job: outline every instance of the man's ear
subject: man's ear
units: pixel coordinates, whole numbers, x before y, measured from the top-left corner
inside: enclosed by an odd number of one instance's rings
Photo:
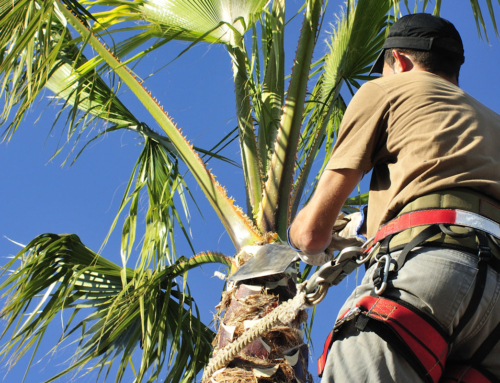
[[[405,55],[394,49],[393,48],[392,53],[392,54],[395,59],[394,68],[394,72],[397,73],[401,73],[409,71],[414,67],[413,63],[409,57]]]

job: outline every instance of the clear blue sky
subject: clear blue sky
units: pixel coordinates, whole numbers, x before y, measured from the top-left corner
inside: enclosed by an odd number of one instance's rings
[[[0,145],[0,178],[2,182],[0,205],[0,255],[4,259],[20,250],[3,236],[25,244],[37,235],[45,232],[62,233],[76,233],[87,246],[95,250],[99,249],[115,216],[128,179],[141,149],[135,136],[129,133],[112,133],[92,144],[73,166],[60,166],[67,152],[49,161],[58,144],[66,139],[61,134],[61,123],[50,133],[56,110],[52,105],[44,110],[49,91],[40,98],[40,105],[29,113],[11,142]],[[208,149],[236,126],[233,85],[230,59],[222,46],[199,45],[151,79],[146,82],[147,86],[195,145]],[[465,47],[466,60],[461,73],[460,84],[464,90],[495,111],[500,113],[499,80],[500,45],[490,25],[489,31],[490,43],[479,39],[469,3],[464,0],[444,0],[442,16],[452,21],[462,35]],[[232,255],[234,251],[231,242],[192,179],[188,177],[190,188],[201,207],[203,217],[192,207],[191,230],[196,251],[212,250]],[[352,274],[345,282],[330,291],[325,301],[317,308],[313,336],[314,347],[312,351],[311,372],[315,375],[315,366],[324,338],[331,328],[340,305],[357,283]],[[204,267],[202,271],[190,272],[189,285],[205,321],[210,321],[224,282],[212,276],[217,267]],[[244,196],[242,171],[229,165],[212,161],[211,166],[219,181],[240,204],[244,206]],[[61,370],[73,351],[71,346],[43,359],[33,367],[26,382],[41,382]],[[186,47],[186,43],[170,44],[143,60],[137,72],[143,77],[170,61],[178,52]],[[287,29],[287,71],[293,58],[298,35],[298,18]],[[119,228],[101,254],[105,257],[119,264],[120,229]],[[123,96],[126,105],[152,127],[157,126],[128,91]],[[25,362],[20,362],[4,379],[9,382],[19,382],[24,372]],[[329,1],[326,20],[333,23],[343,1]],[[233,144],[222,153],[239,161],[239,148]],[[191,253],[179,232],[179,253],[190,257]],[[316,51],[315,58],[319,58],[326,50],[324,32]],[[59,338],[61,326],[60,322],[52,327],[49,339]],[[299,0],[290,0],[288,17],[298,8]],[[363,191],[367,190],[367,180],[362,180]],[[40,356],[49,350],[47,341]],[[500,7],[494,2],[495,11],[500,15]],[[326,22],[324,31],[332,30]],[[2,377],[7,371],[4,367],[0,372]],[[80,381],[93,381],[89,376]],[[484,16],[488,18],[486,6]]]

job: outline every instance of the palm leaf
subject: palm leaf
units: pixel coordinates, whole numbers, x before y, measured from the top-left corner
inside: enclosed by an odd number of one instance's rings
[[[19,88],[20,96],[11,97],[12,103],[6,103],[7,113],[11,106],[20,103],[15,119],[8,130],[12,134],[27,109],[43,86],[47,86],[57,93],[57,97],[65,99],[62,107],[69,107],[69,118],[68,140],[76,132],[78,123],[84,124],[79,130],[79,135],[95,120],[86,116],[93,116],[110,121],[116,127],[109,128],[104,132],[124,127],[138,131],[143,135],[151,135],[171,152],[177,152],[173,144],[167,139],[147,129],[141,129],[141,125],[117,98],[115,94],[98,75],[96,71],[96,60],[87,61],[76,47],[67,30],[56,17],[49,25],[53,26],[49,42],[53,45],[46,44],[46,50],[53,50],[47,55],[53,58],[44,68],[47,72],[39,82],[36,91],[28,92],[29,87],[24,85]],[[226,217],[227,226],[233,227],[235,241],[242,240],[252,242],[259,238],[245,218],[233,205],[232,201],[225,196],[225,192],[213,179],[199,159],[197,155],[167,117],[166,119],[179,137],[181,143],[184,147],[184,154],[191,157],[191,163],[195,164],[201,172],[208,192],[213,196],[221,214],[233,216],[231,224]],[[16,79],[20,76],[7,74],[9,68],[21,69],[26,83],[30,82],[29,72],[30,68],[26,63],[13,61],[10,68],[6,60],[2,64],[5,69],[3,78],[13,83],[20,84]],[[89,36],[88,31],[72,13],[57,3],[59,8],[46,11],[52,14],[67,12],[73,18],[76,26]],[[149,95],[144,91],[153,108],[160,111],[162,117],[166,117],[165,113]],[[137,82],[126,69],[121,73],[127,73],[135,86]],[[121,66],[113,56],[108,54],[115,66]],[[23,48],[12,45],[17,50]],[[78,114],[81,109],[84,115]],[[31,4],[25,3],[26,7]],[[12,43],[18,44],[17,40]]]
[[[323,137],[318,136],[316,129],[305,129],[301,139],[301,155],[298,162],[299,175],[294,186],[293,203],[291,216],[294,217],[301,203],[307,203],[314,192],[321,175],[329,161],[338,133],[340,126],[346,108],[346,104],[340,94],[335,101],[329,117],[326,121],[326,128]],[[312,156],[312,159],[317,158],[319,151],[316,151],[315,158],[311,149],[315,145],[320,147],[324,147],[324,151],[325,155],[320,168],[316,175],[313,179],[304,181],[307,170],[304,165],[307,161],[311,161],[309,156]],[[310,120],[314,120],[314,114],[319,113],[320,109],[315,105],[313,108],[319,111],[314,110],[312,118],[306,123],[310,125]],[[316,142],[319,138],[320,142]]]
[[[69,107],[68,128],[67,141],[78,131],[80,135],[87,126],[91,125],[96,117],[120,127],[133,127],[139,124],[135,117],[120,101],[115,94],[97,73],[94,66],[87,61],[73,41],[69,32],[58,18],[52,18],[57,12],[52,10],[46,23],[40,20],[42,30],[50,30],[49,37],[45,38],[40,33],[33,36],[35,50],[30,50],[30,44],[23,44],[21,40],[17,39],[6,41],[11,51],[22,51],[21,56],[28,54],[36,58],[31,62],[21,59],[15,60],[6,55],[2,64],[2,75],[5,85],[7,101],[4,105],[3,119],[7,118],[11,109],[15,104],[18,108],[13,120],[4,132],[5,138],[10,138],[15,131],[25,112],[34,101],[39,92],[46,87],[55,93],[57,99],[63,99],[62,108]],[[16,12],[12,11],[5,15],[6,25],[8,20],[15,19]],[[44,61],[44,57],[49,57],[42,66],[38,64]],[[24,8],[28,8],[32,4],[26,3]],[[21,6],[23,2],[18,2],[17,6]],[[12,34],[17,31],[13,27]],[[80,123],[82,128],[76,129]],[[81,116],[80,111],[84,112]]]
[[[267,173],[269,161],[269,157],[278,129],[284,95],[284,60],[283,43],[284,21],[284,2],[278,1],[273,3],[272,11],[265,10],[264,15],[260,20],[262,27],[262,56],[263,68],[260,64],[261,50],[258,41],[256,24],[252,27],[253,31],[251,57],[248,57],[244,45],[228,48],[232,59],[235,87],[237,116],[240,129],[240,143],[248,203],[248,211],[252,218],[256,216],[261,203],[263,184],[263,175]],[[254,122],[259,126],[257,139],[254,128]],[[261,70],[263,78],[261,83]]]
[[[185,274],[189,270],[207,263],[221,263],[231,267],[231,259],[216,253],[204,253],[190,259],[182,258],[171,266],[156,270],[122,268],[106,260],[83,245],[77,236],[46,234],[36,238],[2,269],[4,274],[10,269],[15,269],[0,287],[5,291],[4,296],[9,295],[1,316],[7,324],[2,336],[9,337],[1,352],[3,356],[11,352],[10,363],[14,363],[43,337],[51,320],[63,310],[75,310],[81,314],[92,309],[84,318],[73,326],[76,315],[72,314],[56,347],[75,337],[78,345],[72,365],[48,381],[54,380],[74,370],[99,369],[108,364],[120,361],[116,381],[121,381],[125,369],[131,357],[140,347],[142,355],[137,381],[142,381],[148,372],[154,379],[158,377],[167,359],[169,371],[188,381],[194,381],[197,372],[202,368],[210,353],[213,333],[199,321],[192,298],[176,286],[174,279]],[[15,330],[13,337],[7,332],[11,329]]]
[[[353,82],[368,70],[370,63],[374,61],[384,39],[384,28],[387,24],[386,16],[391,7],[390,1],[373,2],[368,0],[359,0],[356,5],[351,0],[346,12],[338,22],[329,44],[329,51],[324,58],[322,73],[319,77],[306,107],[303,120],[305,125],[300,147],[302,154],[298,161],[299,173],[294,187],[292,217],[295,215],[307,180],[318,151],[324,140],[326,131],[332,129],[327,127],[332,123],[330,117],[334,110],[340,106],[336,101],[340,94],[340,89],[344,81]],[[327,146],[326,160],[330,155],[331,145]]]
[[[196,40],[200,39],[209,42],[220,42],[232,45],[239,45],[242,36],[255,21],[255,14],[260,14],[268,0],[252,0],[248,1],[228,0],[197,1],[161,0],[147,0],[142,7],[142,12],[144,19],[151,22],[160,27],[162,31],[170,30],[174,31],[178,29],[182,31],[182,39]]]
[[[385,28],[388,24],[387,14],[391,8],[391,1],[384,1],[373,2],[365,0],[359,0],[355,8],[351,0],[351,7],[352,11],[342,17],[332,35],[329,45],[329,52],[325,58],[324,70],[325,76],[322,93],[323,99],[332,94],[334,89],[341,85],[342,80],[352,81],[368,71],[372,62],[376,59],[385,39]]]
[[[169,140],[155,133],[139,122],[117,97],[115,93],[97,73],[95,60],[88,61],[80,52],[68,32],[65,33],[66,40],[53,31],[53,41],[64,41],[63,48],[59,50],[53,69],[48,75],[45,86],[56,94],[55,98],[63,101],[62,108],[69,109],[67,142],[76,134],[75,147],[84,130],[98,118],[114,125],[98,134],[85,145],[82,152],[88,144],[104,134],[122,128],[134,130],[146,138],[146,147],[150,148],[154,144],[156,156],[148,171],[142,171],[142,186],[136,191],[137,197],[141,188],[147,186],[149,193],[149,207],[147,216],[145,244],[149,247],[141,252],[141,262],[148,264],[151,253],[157,255],[156,261],[164,265],[173,259],[161,259],[165,255],[174,257],[175,253],[173,235],[174,221],[183,230],[189,243],[189,237],[180,218],[172,198],[173,194],[168,198],[166,191],[171,191],[179,196],[186,218],[190,218],[185,195],[186,189],[182,176],[177,170],[177,161],[174,147]],[[136,213],[128,216],[124,224],[122,258],[125,267],[128,247],[129,255],[135,237],[137,208],[137,199],[133,199],[131,209]],[[20,104],[16,118],[20,119],[30,104],[30,100],[26,96]],[[174,185],[173,191],[166,187]],[[116,221],[110,230],[114,229]],[[79,124],[83,126],[77,130]],[[145,158],[150,158],[148,153]],[[59,153],[62,147],[55,154]]]
[[[262,33],[264,42],[262,47],[264,60],[263,61],[263,70],[264,76],[261,87],[260,97],[255,97],[254,105],[260,109],[258,121],[259,125],[259,145],[260,157],[262,161],[263,173],[266,174],[269,169],[269,159],[278,130],[284,98],[284,63],[285,55],[284,46],[285,4],[284,0],[273,1],[272,12],[266,12],[264,16],[265,22],[262,28]],[[258,55],[257,51],[253,54]]]
[[[316,39],[317,30],[321,13],[321,1],[308,0],[296,55],[294,68],[289,87],[280,126],[275,143],[275,149],[272,157],[259,215],[257,219],[262,231],[277,231],[280,238],[285,238],[286,232],[289,222],[289,203],[291,196],[295,168],[296,150],[301,128],[303,106],[305,99],[311,61]]]
[[[129,212],[125,218],[122,231],[122,238],[121,255],[123,267],[125,267],[132,250],[136,237],[138,209],[142,191],[147,189],[148,205],[146,216],[146,226],[142,249],[136,266],[142,269],[149,267],[156,269],[176,262],[176,256],[174,236],[174,228],[177,224],[182,230],[193,252],[189,235],[185,228],[173,199],[176,195],[180,201],[188,225],[190,216],[186,198],[190,193],[178,168],[177,158],[160,143],[150,138],[146,138],[143,149],[135,166],[128,184],[117,215],[106,238],[105,243],[114,229],[123,210],[129,205]],[[150,129],[143,125],[142,130]]]
[[[239,132],[239,138],[245,181],[247,198],[249,205],[247,210],[251,217],[256,213],[262,197],[262,175],[261,171],[262,167],[257,146],[257,140],[253,124],[252,108],[250,102],[249,81],[247,73],[247,57],[243,47],[229,48],[229,52],[232,58],[235,90],[236,98],[236,111],[238,120]]]
[[[57,3],[59,9],[83,38],[88,39],[89,43],[139,99],[148,110],[165,132],[175,148],[178,156],[188,167],[224,225],[236,248],[240,249],[244,244],[252,244],[263,239],[254,228],[250,220],[245,216],[241,210],[234,206],[233,201],[227,197],[226,192],[215,180],[192,147],[164,110],[129,70],[115,57],[110,53],[108,49],[67,10]]]
[[[482,9],[479,0],[470,0],[471,9],[476,23],[478,34],[481,38],[484,32],[484,36],[487,42],[488,40],[488,36],[486,24],[482,13]],[[410,7],[409,0],[404,0],[407,13],[417,13],[419,8],[419,2],[422,7],[420,12],[427,12],[427,5],[432,4],[433,2],[426,0],[423,3],[419,0],[414,0],[413,7]],[[496,35],[499,36],[494,10],[492,0],[486,0],[489,15]],[[432,13],[437,16],[441,16],[441,12],[442,0],[434,2],[434,7]],[[401,13],[399,7],[399,1],[393,0],[394,6],[394,15],[398,16]]]
[[[53,6],[51,2],[39,2],[35,0],[0,0],[0,31],[0,50],[1,54],[0,71],[2,86],[0,93],[5,97],[3,112],[1,116],[2,121],[6,120],[13,106],[19,103],[19,100],[25,99],[24,105],[29,105],[45,84],[47,78],[57,59],[57,54],[62,48],[66,30],[57,16],[53,11]],[[58,42],[53,40],[52,32],[61,37]],[[15,130],[20,121],[19,117],[11,130]],[[17,115],[22,115],[27,108],[21,108]]]
[[[168,37],[174,35],[176,39],[192,41],[203,41],[211,43],[222,43],[232,45],[238,45],[243,35],[255,22],[268,0],[255,0],[247,1],[229,0],[191,1],[171,0],[135,0],[127,1],[105,0],[93,0],[82,2],[88,5],[106,5],[114,8],[93,15],[102,27],[108,27],[126,21],[135,21],[142,19],[146,21],[157,36]]]

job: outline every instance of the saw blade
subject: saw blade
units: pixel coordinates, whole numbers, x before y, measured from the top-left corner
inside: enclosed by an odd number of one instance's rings
[[[287,269],[298,257],[297,253],[292,250],[286,245],[274,244],[266,244],[268,245],[256,246],[247,246],[243,251],[254,256],[228,278],[229,281],[234,282],[284,273]]]

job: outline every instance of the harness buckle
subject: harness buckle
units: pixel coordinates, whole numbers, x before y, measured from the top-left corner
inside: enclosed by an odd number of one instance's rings
[[[478,256],[480,259],[480,260],[488,262],[491,258],[492,256],[492,252],[490,247],[488,246],[478,246]]]
[[[476,230],[476,234],[478,241],[478,253],[479,261],[488,263],[492,257],[492,250],[488,242],[488,235],[485,233]]]
[[[362,312],[359,306],[356,306],[352,308],[344,315],[335,322],[333,329],[334,332],[338,332],[340,328],[344,323],[349,321],[357,317]]]

